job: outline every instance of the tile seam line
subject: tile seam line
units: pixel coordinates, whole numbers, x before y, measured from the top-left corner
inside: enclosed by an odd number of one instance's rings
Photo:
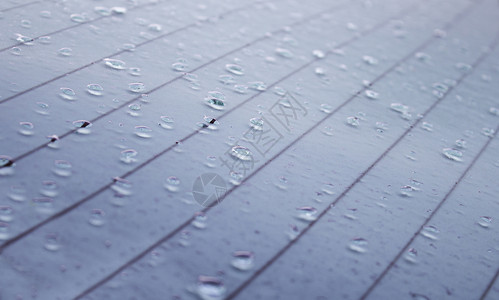
[[[41,0],[35,0],[37,1],[33,1],[26,3],[22,4],[7,8],[3,9],[0,10],[1,13],[13,10],[20,8],[29,6],[43,1]]]
[[[295,239],[280,250],[263,266],[258,270],[246,281],[228,296],[227,296],[226,300],[234,298],[255,279],[286,252],[289,249],[318,221],[330,210],[332,206],[336,205],[364,176],[368,174],[370,170],[376,166],[376,164],[384,158],[413,128],[418,125],[423,118],[414,122],[388,149],[365,170],[351,184],[319,215],[317,219],[309,224],[309,226],[305,227]],[[424,115],[428,114],[433,108],[445,98],[445,96],[437,101],[424,112]],[[274,159],[274,156],[262,166],[263,167]],[[446,95],[453,90],[450,88]],[[361,93],[356,93],[354,97],[358,96]],[[252,177],[254,173],[253,173],[246,178]],[[233,191],[229,190],[226,195]],[[260,168],[255,171],[258,172]]]
[[[144,94],[151,94],[162,88],[183,78],[185,74],[197,72],[197,71],[234,53],[268,38],[267,36],[262,36],[227,52],[197,67],[171,79],[153,88]],[[312,18],[322,14],[328,13],[336,9],[344,9],[348,3],[344,2],[343,5],[339,5],[331,7],[325,10],[311,15],[304,19],[300,20],[286,26],[295,26],[308,21]],[[131,103],[141,98],[141,95],[134,97],[127,101],[103,114],[102,114],[89,121],[92,123],[112,114]],[[49,145],[53,141],[48,141],[40,145],[11,159],[13,163],[25,158]],[[58,136],[60,140],[76,132],[79,128],[75,128],[64,133]],[[97,63],[101,61],[105,58],[102,58],[76,70],[71,71],[73,73],[86,67]],[[55,78],[51,81],[57,80],[71,74],[72,73],[66,73]],[[191,24],[183,28],[178,29],[177,32],[195,26],[195,24]],[[279,29],[272,32],[272,34],[277,34],[283,32],[283,29]],[[246,8],[248,6],[254,5],[255,3],[237,8],[237,10]],[[230,112],[241,105],[239,105],[225,112],[224,115]],[[225,15],[236,9],[234,9],[223,13]],[[42,83],[38,86],[32,89],[42,86]],[[113,57],[114,56],[107,56],[106,58]],[[151,42],[149,40],[143,43]],[[171,32],[173,35],[175,32]]]
[[[495,274],[492,278],[492,279],[489,283],[484,291],[480,297],[480,300],[485,300],[488,294],[492,288],[496,281],[499,277],[499,268],[498,268]],[[497,130],[496,131],[497,133]]]
[[[111,14],[106,16],[102,15],[96,17],[96,18],[79,23],[73,24],[73,25],[58,29],[49,33],[47,33],[34,37],[28,42],[33,42],[39,39],[44,36],[52,36],[59,33],[81,26],[94,23],[100,20],[108,18],[117,15]],[[160,2],[149,2],[142,5],[138,5],[126,9],[132,11],[138,10],[149,6],[163,4],[173,1],[174,0],[168,0],[162,3]],[[26,43],[20,42],[5,47],[0,49],[0,53],[4,52],[12,48],[24,45]],[[41,0],[34,2],[35,3],[41,2]],[[0,100],[0,104],[2,103]]]
[[[52,215],[46,219],[31,227],[0,245],[0,255],[2,254],[3,250],[32,232],[45,225],[62,216],[98,195],[112,186],[116,182],[112,181],[73,204]],[[173,144],[162,151],[156,154],[131,170],[120,176],[121,178],[125,178],[144,167],[151,162],[174,148],[177,144]],[[190,71],[190,72],[194,72],[206,66],[250,45],[257,42],[268,38],[269,37],[263,36],[228,52]],[[11,160],[15,162],[37,151],[42,149],[52,142],[47,142]],[[99,116],[90,122],[94,122],[100,119],[138,99],[141,96],[137,96],[117,107],[106,114],[99,115]],[[156,87],[147,93],[151,93],[183,77],[185,75],[180,75]],[[187,140],[201,131],[201,129],[197,129],[178,141],[182,142]],[[262,93],[257,93],[252,97],[248,98],[244,102],[223,114],[224,115],[234,110],[238,107]],[[78,127],[60,136],[61,139],[77,131]],[[322,11],[309,16],[312,17],[325,13]],[[304,22],[303,18],[302,20],[292,23],[294,24]],[[281,29],[274,31],[279,33],[283,30]],[[299,70],[303,68],[302,66]]]
[[[114,277],[122,271],[135,263],[143,257],[152,250],[157,247],[171,238],[191,223],[194,217],[189,218],[175,229],[143,251],[109,275],[96,284],[74,298],[75,299],[79,299],[87,295],[100,286]],[[248,177],[241,184],[251,177],[277,157],[273,157],[272,159],[268,161]],[[234,190],[241,185],[238,185],[223,196],[222,200],[229,194]],[[211,207],[208,207],[204,209],[203,208],[202,212],[206,212],[210,210]],[[300,70],[307,66],[311,63],[315,61],[315,60],[300,68]],[[282,152],[283,152],[293,145],[289,145],[291,146],[285,148]],[[191,134],[191,136],[200,131],[199,130]],[[357,93],[351,98],[354,98],[359,94]],[[313,129],[317,127],[311,128]],[[297,140],[294,141],[297,142]]]

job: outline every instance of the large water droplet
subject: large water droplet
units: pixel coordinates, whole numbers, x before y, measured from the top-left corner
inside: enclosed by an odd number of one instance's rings
[[[362,238],[356,238],[351,240],[349,245],[348,247],[351,251],[359,253],[363,253],[367,252],[367,247],[368,243],[367,240],[366,240]]]
[[[478,222],[479,225],[484,228],[489,228],[491,224],[492,220],[492,218],[487,216],[481,216]]]
[[[244,69],[240,66],[236,64],[225,64],[227,65],[225,67],[227,71],[233,74],[241,76],[242,75],[244,75]]]
[[[232,156],[239,159],[244,161],[248,161],[252,160],[252,156],[251,151],[247,148],[239,145],[237,146],[232,147],[231,152],[230,152]]]
[[[444,148],[442,151],[443,155],[448,159],[456,161],[461,162],[462,160],[463,153],[461,151],[451,148]]]
[[[143,93],[145,90],[145,85],[142,83],[138,82],[136,83],[130,83],[128,86],[128,90],[134,93]]]
[[[28,136],[33,135],[34,131],[33,132],[34,126],[31,122],[20,122],[19,124],[20,126],[19,133],[23,135]]]
[[[233,257],[233,258],[231,262],[231,265],[235,268],[241,271],[247,271],[253,268],[254,266],[254,253],[249,251],[236,251],[232,253]]]
[[[152,136],[152,130],[150,127],[141,125],[142,126],[136,126],[135,129],[135,135],[142,138],[151,138]]]
[[[180,179],[174,176],[171,176],[166,179],[164,187],[169,191],[172,192],[176,192],[179,190],[180,186]]]
[[[104,61],[105,65],[113,69],[120,70],[122,70],[126,69],[126,65],[125,62],[121,61],[122,60],[106,58]]]
[[[373,100],[378,99],[379,95],[378,93],[372,90],[366,90],[365,93],[366,97]]]
[[[198,279],[197,287],[196,291],[199,296],[203,300],[220,300],[224,298],[226,292],[226,288],[224,287],[223,282],[219,279],[214,277],[204,276],[199,276]]]
[[[76,100],[76,94],[73,89],[69,88],[60,88],[60,94],[59,94],[63,99],[72,101],[75,100]]]
[[[91,95],[100,96],[102,95],[104,90],[102,86],[98,84],[91,84],[87,85],[87,92],[91,94]]]

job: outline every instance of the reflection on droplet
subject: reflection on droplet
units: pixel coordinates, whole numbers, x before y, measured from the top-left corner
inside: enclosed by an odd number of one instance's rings
[[[169,191],[172,192],[176,192],[179,190],[180,186],[180,179],[174,176],[171,176],[166,179],[164,187]]]
[[[318,212],[316,208],[309,206],[304,206],[296,209],[298,213],[297,218],[304,221],[309,222],[315,221],[317,218],[317,216]]]
[[[226,64],[225,69],[229,72],[233,74],[241,76],[242,75],[244,75],[244,69],[240,66],[236,64]]]
[[[106,66],[110,67],[110,68],[118,70],[122,70],[126,69],[126,65],[125,62],[121,61],[122,60],[114,59],[107,58],[103,60]]]
[[[91,95],[100,96],[102,95],[104,90],[102,86],[98,84],[91,84],[87,85],[87,92],[91,94]]]
[[[105,224],[105,214],[103,210],[99,209],[92,209],[90,217],[88,221],[91,225],[98,227],[99,227]]]
[[[462,160],[463,153],[461,151],[451,148],[444,148],[442,151],[443,155],[448,159],[456,161],[461,162]]]
[[[207,227],[207,217],[205,213],[203,212],[197,212],[194,217],[193,221],[191,223],[195,228],[199,229],[203,229]]]
[[[76,100],[76,94],[74,90],[70,88],[60,88],[60,94],[59,94],[63,99],[72,101],[75,100]]]
[[[236,251],[232,253],[233,257],[233,258],[231,262],[231,265],[238,270],[243,271],[247,271],[253,268],[254,266],[254,253],[250,251]]]
[[[489,228],[491,224],[492,220],[492,218],[487,216],[481,216],[478,222],[479,225],[484,228]]]
[[[31,122],[20,122],[19,124],[20,126],[19,133],[23,135],[28,136],[33,135],[34,131],[33,132],[34,126]]]
[[[350,241],[350,243],[348,247],[351,251],[359,253],[363,253],[367,252],[367,247],[368,243],[367,240],[366,240],[362,238],[355,238]]]
[[[196,291],[199,297],[203,300],[220,300],[224,298],[226,292],[226,288],[224,287],[223,282],[219,279],[214,277],[204,276],[199,276],[198,279]]]

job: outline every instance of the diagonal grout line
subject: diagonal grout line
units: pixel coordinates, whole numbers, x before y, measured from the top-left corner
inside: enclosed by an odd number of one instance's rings
[[[87,295],[117,275],[128,267],[134,264],[154,249],[174,236],[191,223],[194,218],[193,216],[175,229],[133,258],[109,275],[78,295],[75,299],[79,299]],[[304,136],[310,132],[326,119],[331,116],[334,112],[322,120],[316,125],[303,134],[289,145],[242,181],[241,184],[248,180],[285,151],[295,144],[297,142]],[[453,23],[458,20],[471,10],[467,9],[457,15],[445,28],[449,28]],[[404,61],[413,56],[419,50],[427,46],[428,42],[419,47],[413,53],[402,59]],[[375,83],[386,75],[389,71],[393,71],[401,62],[399,62],[385,73],[372,82]],[[217,201],[221,201],[241,185],[238,185],[231,189]],[[386,152],[362,175],[363,176],[382,158],[386,155]],[[363,89],[347,100],[347,102],[351,101],[360,93],[365,89]],[[350,189],[358,182],[360,181],[360,177],[348,188]],[[294,241],[300,238],[308,228],[306,228]],[[206,212],[210,210],[210,205],[201,211]],[[294,242],[292,242],[285,247],[286,251]],[[348,191],[347,189],[339,198],[345,195]],[[435,103],[427,112],[428,112],[436,106]],[[395,142],[397,143],[404,137],[402,136]],[[310,63],[299,69],[300,70],[309,65]],[[387,152],[392,149],[394,145],[387,150]],[[411,128],[419,122],[419,119]],[[429,41],[434,40],[431,37]],[[288,74],[287,78],[292,74]],[[274,85],[281,81],[277,81]],[[281,254],[285,252],[284,249]],[[322,213],[319,218],[323,215]],[[263,272],[262,268],[260,271]]]
[[[61,217],[67,213],[93,198],[103,192],[114,184],[113,180],[90,194],[62,210],[52,215],[46,219],[24,231],[0,245],[0,255],[3,250],[26,236],[32,232],[52,221]],[[194,72],[229,55],[247,47],[262,40],[268,39],[267,34],[228,52],[223,55],[201,65],[189,72]],[[176,143],[163,150],[126,173],[120,176],[120,178],[125,178],[138,171],[162,155],[172,150],[176,145]],[[290,24],[290,26],[298,25],[337,8],[341,8],[344,6],[334,6],[324,11],[313,14],[304,19]],[[94,122],[138,99],[141,96],[137,96],[105,114],[99,116],[90,122]],[[21,159],[41,149],[52,142],[47,142],[30,151],[23,154],[10,161],[14,162]],[[148,92],[149,94],[183,77],[183,74],[156,87]],[[222,117],[233,111],[238,107],[249,101],[263,92],[260,92],[247,99],[242,103],[221,115]],[[187,140],[199,133],[202,129],[201,128],[178,140],[179,143]],[[270,87],[285,79],[304,68],[315,60],[314,60],[296,70],[270,86]],[[63,134],[60,138],[61,139],[77,131],[77,128]],[[341,44],[343,45],[360,38],[357,36]],[[283,31],[282,28],[273,32],[273,34]],[[414,5],[407,9],[407,13],[413,9]],[[388,19],[383,23],[387,23],[392,19]],[[371,31],[366,29],[366,32]],[[378,28],[376,26],[372,28]]]
[[[116,16],[112,14],[105,16],[100,16],[96,18],[86,21],[70,26],[62,28],[52,32],[43,34],[33,38],[30,42],[37,40],[41,37],[46,36],[50,36],[84,25],[93,23],[102,19],[114,16]],[[146,3],[142,5],[138,5],[127,9],[130,11],[132,10],[141,9],[152,5],[156,5],[160,2],[156,2],[152,2]],[[13,45],[8,46],[0,49],[0,53],[8,50],[12,48],[13,47],[20,46],[24,44],[23,42],[20,42]],[[29,4],[33,4],[42,1],[40,0],[33,2]]]
[[[488,294],[492,288],[495,282],[499,277],[499,269],[498,269],[495,274],[494,276],[482,294],[480,298],[480,300],[485,300]],[[497,130],[496,131],[497,133]]]
[[[36,3],[38,3],[42,1],[43,0],[35,0],[37,1],[33,1],[26,3],[22,4],[7,8],[1,9],[0,8],[0,12],[5,12],[20,8],[32,5]]]

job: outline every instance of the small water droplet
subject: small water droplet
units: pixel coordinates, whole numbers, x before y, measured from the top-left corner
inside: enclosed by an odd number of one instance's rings
[[[186,72],[188,65],[185,59],[178,59],[175,63],[171,64],[173,65],[171,66],[174,71],[181,72]]]
[[[176,192],[179,190],[180,186],[180,179],[174,176],[171,176],[166,179],[164,187],[169,191],[172,192]]]
[[[90,122],[86,120],[77,120],[72,123],[75,128],[79,128],[75,131],[79,134],[90,134],[91,132],[90,126],[91,128],[93,124]]]
[[[7,240],[9,237],[9,229],[10,225],[9,224],[4,222],[0,222],[0,240]]]
[[[421,127],[425,130],[429,132],[432,132],[433,130],[433,126],[432,124],[427,122],[423,122]]]
[[[362,238],[356,238],[351,240],[349,245],[348,247],[351,251],[359,253],[363,253],[367,252],[367,247],[368,243],[367,240],[366,240]]]
[[[148,26],[148,30],[152,31],[153,32],[158,32],[162,31],[162,26],[159,24],[151,24],[149,25]]]
[[[33,43],[34,39],[30,37],[22,35],[23,34],[16,34],[17,37],[16,40],[17,41],[25,45],[33,45]]]
[[[434,226],[431,225],[429,226],[424,227],[421,233],[423,236],[427,238],[432,240],[436,240],[437,239],[437,235],[439,232],[439,230]]]
[[[44,248],[49,251],[53,252],[58,251],[61,247],[60,241],[58,235],[54,233],[50,233],[46,235],[45,238]]]
[[[100,96],[102,95],[104,90],[102,86],[98,84],[91,84],[87,85],[87,92],[91,94],[91,95]]]
[[[111,10],[114,14],[121,15],[125,14],[127,12],[127,8],[125,7],[121,7],[115,6],[117,7],[112,7]]]
[[[499,108],[494,107],[490,107],[489,112],[491,114],[497,116],[499,116]]]
[[[22,20],[21,21],[21,27],[27,28],[31,28],[32,24],[33,23],[29,20],[24,19]]]
[[[251,89],[259,91],[265,91],[267,88],[266,84],[263,82],[259,81],[255,81],[253,82],[249,82],[248,85],[250,86],[247,86]]]
[[[106,7],[100,6],[96,6],[95,8],[94,6],[94,11],[98,14],[102,16],[108,16],[112,14],[111,9],[110,9]]]
[[[174,118],[167,116],[161,116],[160,119],[161,119],[161,123],[159,124],[162,128],[169,129],[173,129]]]
[[[60,48],[58,51],[58,54],[62,56],[71,56],[73,51],[71,48],[65,47],[64,48]]]
[[[442,151],[443,155],[448,159],[456,161],[461,162],[462,160],[463,153],[461,151],[451,148],[444,148]]]
[[[320,105],[320,109],[323,113],[324,112],[328,114],[332,112],[333,111],[333,107],[331,105],[327,104],[322,104]]]
[[[324,52],[320,50],[316,50],[318,49],[312,51],[312,55],[317,58],[320,59],[324,58],[326,56]]]
[[[41,213],[48,214],[53,213],[54,203],[53,199],[47,197],[43,197],[41,198],[36,198],[32,199],[32,205],[35,206],[37,211]]]
[[[131,67],[130,69],[129,67],[128,73],[133,76],[140,76],[141,74],[141,69],[137,67]]]
[[[26,191],[23,187],[19,186],[11,186],[8,196],[12,201],[19,202],[24,202],[26,199]],[[2,158],[0,155],[0,167],[1,165]],[[0,175],[2,175],[1,171],[4,169],[0,169]]]
[[[19,56],[23,53],[22,52],[21,48],[17,47],[13,47],[10,49],[10,53],[14,55]]]
[[[63,99],[72,101],[76,100],[76,94],[74,90],[70,88],[60,88],[60,94],[59,94]]]
[[[495,130],[490,128],[482,128],[482,134],[488,137],[493,137],[495,133]]]
[[[143,93],[145,90],[145,85],[142,83],[138,82],[136,83],[130,83],[128,86],[128,90],[134,93]]]
[[[34,126],[31,122],[21,122],[19,123],[20,127],[19,133],[23,135],[28,136],[33,135],[34,131],[33,132]]]
[[[236,82],[233,76],[225,74],[218,76],[218,80],[222,83],[226,85],[230,85],[235,83]]]
[[[263,128],[264,122],[262,118],[258,118],[254,117],[256,118],[251,118],[249,121],[251,127],[255,130],[259,131],[263,130]]]
[[[360,125],[359,118],[357,117],[351,116],[346,119],[346,124],[351,126],[354,127],[358,127]]]
[[[406,261],[412,263],[416,263],[417,261],[417,255],[418,253],[416,249],[412,248],[409,248],[405,256],[404,257]]]
[[[13,220],[13,208],[10,206],[0,206],[0,221],[5,222],[9,222]]]
[[[467,142],[463,139],[459,139],[455,141],[455,146],[462,149],[466,148]]]
[[[207,217],[205,213],[203,212],[197,212],[194,217],[192,224],[195,228],[200,229],[205,229],[207,226]]]
[[[290,50],[283,48],[276,48],[275,51],[276,54],[282,57],[287,58],[293,58],[294,55],[293,54]]]
[[[56,160],[54,163],[55,167],[53,170],[54,173],[59,176],[63,177],[67,177],[71,175],[72,173],[72,164],[65,160]]]
[[[142,138],[151,138],[152,136],[152,130],[150,127],[141,125],[142,126],[136,126],[135,129],[135,135]]]
[[[110,68],[118,70],[122,70],[126,69],[126,65],[125,62],[117,59],[113,59],[107,58],[103,60],[106,66],[110,67]]]
[[[325,76],[326,74],[326,70],[324,68],[320,67],[316,67],[314,70],[315,74],[319,76]]]
[[[254,253],[249,251],[236,251],[232,253],[233,257],[233,258],[231,262],[231,265],[238,270],[242,271],[246,271],[251,270],[254,266]]]
[[[366,64],[370,65],[374,65],[378,64],[378,60],[371,56],[366,55],[362,57],[362,59]]]
[[[46,115],[49,114],[49,105],[47,103],[41,102],[37,102],[36,104],[38,108],[36,111],[38,113],[42,115]]]
[[[135,162],[137,161],[136,157],[138,154],[138,152],[136,150],[132,149],[129,149],[121,151],[120,156],[120,161],[121,161],[126,164],[130,164]]]
[[[459,62],[461,63],[456,63],[455,67],[460,71],[464,73],[467,73],[471,71],[472,67],[471,65],[465,63]]]
[[[99,227],[105,224],[105,214],[103,210],[99,209],[93,209],[91,212],[90,218],[89,218],[88,222],[93,226]]]
[[[113,179],[114,182],[111,188],[114,192],[115,191],[117,197],[124,197],[128,196],[132,194],[132,184],[131,182],[127,180],[122,178],[117,177]]]
[[[372,90],[366,90],[365,93],[366,97],[373,100],[378,99],[379,95],[378,93]]]
[[[50,11],[44,10],[45,11],[41,11],[39,15],[41,16],[39,17],[46,18],[51,18],[52,16]]]
[[[82,23],[86,21],[86,17],[82,14],[71,14],[70,17],[71,21],[78,23]]]
[[[41,44],[50,44],[51,42],[51,37],[49,36],[41,36],[43,37],[39,37],[38,40]]]
[[[57,183],[53,181],[43,181],[42,183],[42,187],[40,190],[40,194],[47,197],[56,197],[58,194],[58,190],[57,192],[58,187]]]
[[[247,148],[239,145],[237,146],[232,147],[231,152],[230,152],[232,156],[239,159],[245,161],[249,161],[253,159],[252,154],[250,150]]]
[[[431,58],[431,56],[429,54],[421,52],[417,52],[414,57],[420,61],[424,62],[430,60]]]
[[[409,109],[409,107],[400,103],[392,103],[390,106],[390,107],[392,110],[403,114],[408,113]]]
[[[244,75],[244,69],[240,66],[236,64],[226,64],[225,69],[229,72],[236,75],[240,76]]]
[[[308,222],[311,222],[316,220],[318,216],[318,212],[316,208],[309,206],[305,206],[295,209],[298,211],[298,215],[296,217],[301,220]]]
[[[492,218],[487,216],[481,216],[478,222],[479,225],[484,228],[489,228],[491,224],[492,220]]]

